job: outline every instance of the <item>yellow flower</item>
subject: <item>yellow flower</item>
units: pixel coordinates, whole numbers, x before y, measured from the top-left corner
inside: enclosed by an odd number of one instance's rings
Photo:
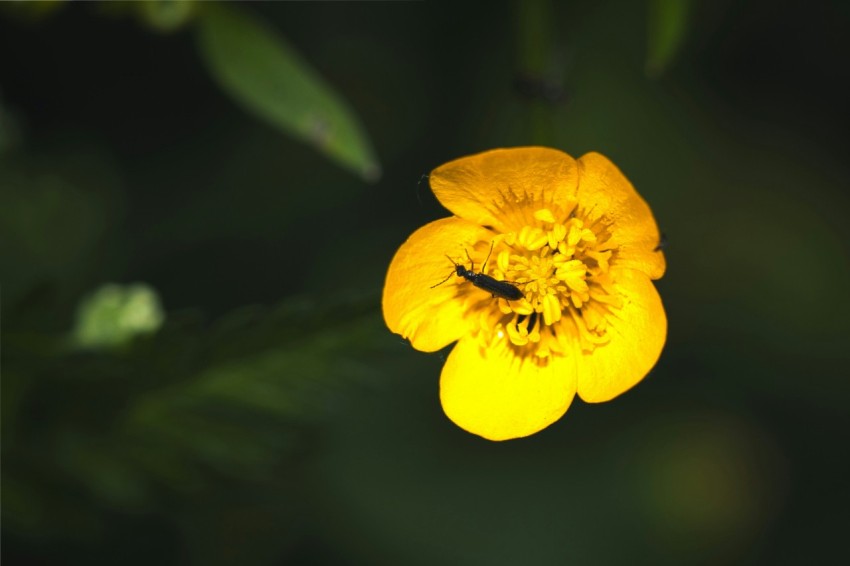
[[[465,430],[495,441],[531,435],[554,422],[566,412],[576,392],[587,403],[613,399],[639,382],[656,363],[666,339],[667,323],[661,300],[651,280],[661,278],[667,265],[659,248],[659,231],[650,209],[625,177],[607,158],[592,152],[576,160],[561,151],[540,147],[496,149],[447,163],[430,173],[430,184],[438,200],[455,215],[429,223],[413,233],[398,250],[388,270],[383,296],[383,314],[389,329],[408,339],[417,350],[433,352],[457,341],[443,368],[440,384],[441,403],[448,417]],[[524,295],[520,299],[507,301],[505,293],[490,294],[486,282],[505,281]],[[468,269],[492,279],[470,279],[455,272],[458,265]]]

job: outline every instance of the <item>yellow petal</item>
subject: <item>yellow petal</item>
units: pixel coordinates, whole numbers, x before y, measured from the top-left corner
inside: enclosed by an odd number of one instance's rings
[[[598,346],[591,352],[582,353],[579,349],[574,350],[576,356],[582,356],[578,363],[578,394],[585,402],[602,402],[614,398],[632,387],[644,378],[658,360],[666,339],[667,319],[658,293],[647,275],[639,271],[628,269],[611,270],[623,303],[622,308],[612,310],[614,314],[607,316],[608,343]]]
[[[659,279],[664,273],[666,266],[664,255],[661,251],[654,251],[659,243],[660,235],[656,222],[648,205],[636,191],[628,180],[612,162],[598,153],[587,153],[578,160],[579,174],[578,198],[580,207],[587,210],[596,210],[614,222],[610,227],[612,234],[611,242],[619,246],[619,252],[616,261],[612,261],[612,265],[641,270],[653,279]]]
[[[460,340],[450,354],[442,371],[440,386],[441,402],[446,415],[461,428],[491,440],[503,440],[527,436],[539,431],[560,418],[566,411],[574,397],[576,385],[574,359],[551,355],[546,366],[538,366],[531,360],[518,358],[504,340],[489,348],[482,347],[477,339],[470,336]]]
[[[455,217],[450,217],[429,223],[413,233],[397,252],[390,265],[384,287],[382,303],[384,319],[390,330],[408,339],[416,350],[430,352],[438,350],[463,336],[474,322],[471,317],[465,317],[465,301],[458,296],[459,291],[466,292],[466,287],[459,289],[458,285],[471,286],[469,282],[455,276],[454,269],[446,254],[459,260],[466,257],[464,249],[471,251],[474,244],[480,241],[489,241],[493,234],[477,225]],[[444,280],[444,284],[430,288]]]
[[[571,210],[560,210],[569,202],[573,202],[577,183],[577,169],[575,159],[560,151],[542,147],[522,147],[507,149],[498,149],[454,160],[434,170],[430,176],[430,184],[438,200],[456,215],[483,226],[491,226],[502,232],[509,232],[520,229],[526,221],[518,222],[502,211],[520,208],[527,204],[537,204],[534,210],[546,207],[567,214]]]

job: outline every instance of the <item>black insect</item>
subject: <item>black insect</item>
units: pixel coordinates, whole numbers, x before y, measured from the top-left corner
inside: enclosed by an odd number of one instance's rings
[[[499,297],[508,300],[519,300],[524,296],[522,291],[510,282],[498,280],[483,273],[493,249],[493,242],[487,257],[482,267],[482,272],[476,273],[474,270],[474,263],[469,255],[467,250],[467,256],[470,261],[470,268],[466,269],[463,265],[455,262],[449,256],[445,256],[455,265],[455,273],[458,277],[462,277],[473,284],[476,287],[482,289],[491,293],[493,297]],[[452,273],[442,281],[430,288],[434,288],[446,282],[451,277]]]
[[[657,245],[653,251],[660,251],[666,247],[668,241],[666,236],[663,232],[660,235],[659,241]]]

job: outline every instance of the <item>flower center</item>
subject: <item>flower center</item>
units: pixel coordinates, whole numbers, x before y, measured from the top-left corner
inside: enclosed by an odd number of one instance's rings
[[[498,300],[499,310],[481,321],[485,340],[503,340],[505,335],[520,355],[533,355],[542,362],[553,353],[566,354],[577,344],[584,351],[590,351],[608,341],[608,317],[610,309],[622,307],[622,301],[616,293],[609,271],[610,259],[617,253],[616,246],[610,243],[608,223],[601,218],[590,220],[577,214],[576,208],[565,220],[559,220],[549,208],[543,208],[535,211],[519,231],[501,235],[496,238],[498,254],[490,270],[492,277],[512,283],[523,292],[524,298],[514,301]]]

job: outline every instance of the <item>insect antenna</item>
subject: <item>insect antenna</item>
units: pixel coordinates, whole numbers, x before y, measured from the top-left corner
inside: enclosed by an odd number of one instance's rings
[[[433,286],[429,287],[432,289],[443,284],[451,278],[454,273],[455,272],[450,272],[448,276],[443,280],[437,284]],[[446,256],[448,260],[455,266],[459,265],[453,261],[447,254]]]
[[[492,253],[494,244],[494,241],[491,241],[491,247],[485,260],[482,266],[481,274],[482,272],[483,274],[486,270],[486,265]]]

